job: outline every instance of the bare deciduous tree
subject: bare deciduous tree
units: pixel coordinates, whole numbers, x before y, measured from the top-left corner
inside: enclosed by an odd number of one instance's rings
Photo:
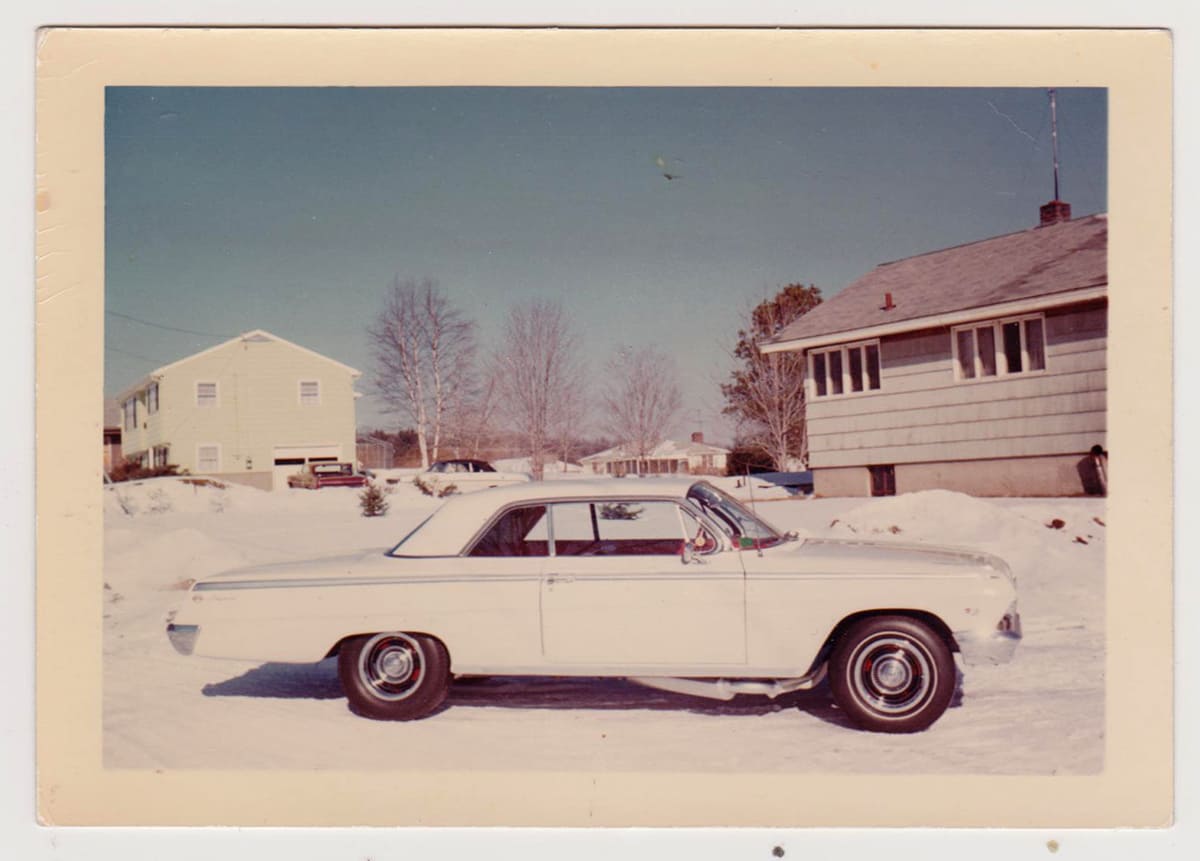
[[[563,398],[557,410],[553,432],[555,438],[558,458],[565,464],[570,463],[578,443],[578,435],[588,419],[588,404],[582,384],[565,388]]]
[[[411,281],[396,278],[391,283],[383,309],[368,330],[376,363],[374,384],[376,392],[390,409],[406,414],[414,424],[423,468],[438,458],[447,412],[460,395],[470,376],[475,353],[475,327],[448,300],[434,280]]]
[[[748,369],[744,375],[742,393],[757,430],[753,438],[778,470],[786,470],[792,457],[807,458],[805,383],[803,360],[793,353],[764,353],[756,349],[747,359]]]
[[[647,347],[637,350],[624,348],[606,366],[607,383],[603,397],[606,413],[605,429],[628,448],[637,461],[640,474],[643,462],[660,442],[682,406],[682,396],[674,364],[667,356],[654,348]]]
[[[497,404],[497,375],[493,369],[484,373],[483,378],[473,378],[470,384],[464,387],[449,406],[445,421],[447,441],[453,447],[456,457],[479,458],[483,447],[493,442],[493,425]]]
[[[731,375],[731,381],[721,386],[726,400],[725,413],[736,417],[749,434],[749,440],[770,458],[777,470],[787,470],[793,459],[807,462],[807,435],[805,415],[805,360],[799,352],[762,352],[761,347],[776,336],[790,323],[807,313],[821,302],[821,290],[813,286],[792,284],[783,288],[776,296],[761,303],[751,311],[749,329],[740,331],[734,357],[743,362]]]
[[[525,439],[535,480],[542,480],[545,456],[552,440],[552,435],[561,418],[564,405],[581,383],[579,366],[574,350],[574,339],[561,305],[554,302],[534,300],[510,309],[503,343],[496,356],[497,387],[502,409],[514,429]]]

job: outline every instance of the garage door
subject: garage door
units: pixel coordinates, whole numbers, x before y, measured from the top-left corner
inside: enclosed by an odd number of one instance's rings
[[[342,447],[337,444],[326,444],[322,445],[296,446],[274,446],[273,489],[287,489],[287,476],[301,471],[307,463],[320,462],[339,462],[342,458]]]

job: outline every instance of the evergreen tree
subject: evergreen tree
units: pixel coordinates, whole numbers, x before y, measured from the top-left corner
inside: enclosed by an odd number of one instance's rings
[[[359,495],[360,506],[364,517],[383,516],[390,506],[383,491],[376,483],[368,483]]]

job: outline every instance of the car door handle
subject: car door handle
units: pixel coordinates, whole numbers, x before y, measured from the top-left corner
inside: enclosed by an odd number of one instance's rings
[[[559,583],[571,583],[575,580],[574,576],[555,574],[549,574],[546,578],[546,585],[553,585]]]

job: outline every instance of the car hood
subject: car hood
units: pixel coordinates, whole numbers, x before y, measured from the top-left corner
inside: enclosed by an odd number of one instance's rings
[[[896,542],[809,538],[797,544],[789,543],[776,547],[775,557],[793,564],[800,563],[803,568],[850,574],[891,574],[944,576],[957,573],[1000,574],[1011,580],[1012,575],[1008,565],[1001,558],[980,551],[964,548]]]

